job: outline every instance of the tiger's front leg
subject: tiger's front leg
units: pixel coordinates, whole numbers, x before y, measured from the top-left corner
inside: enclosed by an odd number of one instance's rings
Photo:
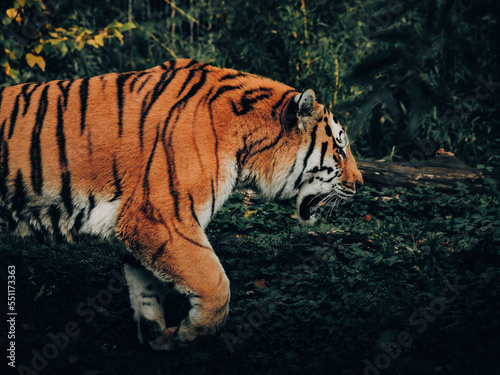
[[[228,314],[230,294],[229,281],[219,261],[200,226],[186,226],[179,223],[152,223],[147,220],[140,220],[140,215],[134,215],[133,221],[134,233],[140,233],[140,237],[129,241],[125,234],[121,235],[136,257],[145,268],[126,266],[126,272],[135,319],[138,323],[140,340],[156,350],[171,350],[178,345],[185,346],[201,335],[216,333],[216,329],[224,323]],[[186,295],[189,299],[191,307],[187,317],[182,320],[178,327],[166,327],[161,303],[164,297],[154,297],[162,292],[161,284],[155,283],[155,278],[164,283],[174,283],[174,289]]]

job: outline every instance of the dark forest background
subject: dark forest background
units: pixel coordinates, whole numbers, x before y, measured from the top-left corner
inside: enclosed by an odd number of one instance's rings
[[[0,365],[18,375],[202,374],[427,375],[498,375],[500,371],[500,224],[500,191],[495,180],[487,177],[480,192],[472,191],[459,181],[451,192],[417,187],[362,188],[351,202],[335,209],[327,206],[315,227],[303,227],[296,221],[293,205],[269,202],[247,192],[234,193],[207,228],[206,232],[231,281],[230,319],[216,335],[202,339],[187,349],[171,353],[154,353],[140,346],[126,287],[121,281],[121,245],[87,237],[76,243],[41,243],[31,239],[14,238],[5,232],[6,222],[0,218],[0,300],[6,301],[7,270],[15,268],[16,368]],[[145,69],[180,56],[263,75],[301,89],[314,88],[319,102],[329,106],[349,132],[355,158],[402,161],[418,166],[442,147],[470,165],[491,172],[500,167],[500,66],[499,62],[500,8],[499,0],[196,0],[0,0],[0,87],[30,81],[88,77],[105,73]],[[177,325],[190,307],[180,296],[169,295],[165,304],[167,325]],[[2,330],[0,347],[12,345]]]

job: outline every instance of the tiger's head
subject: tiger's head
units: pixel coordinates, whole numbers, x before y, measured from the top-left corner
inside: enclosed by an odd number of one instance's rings
[[[335,116],[324,106],[316,102],[314,90],[309,89],[293,97],[284,111],[282,123],[287,127],[287,132],[291,137],[298,136],[300,140],[300,146],[291,172],[292,180],[288,182],[282,193],[287,190],[292,197],[296,197],[298,216],[301,221],[306,224],[312,224],[317,220],[320,206],[341,204],[349,200],[363,183],[363,178],[352,155],[348,138]]]
[[[301,93],[289,96],[287,100],[280,99],[277,103],[271,103],[274,108],[280,107],[280,115],[264,117],[268,120],[252,134],[252,139],[243,138],[243,148],[238,152],[239,168],[238,186],[255,189],[268,198],[277,200],[296,199],[298,216],[301,222],[311,225],[317,220],[320,206],[341,204],[349,200],[364,182],[352,154],[347,136],[335,117],[327,108],[316,102],[314,91],[309,89]],[[269,113],[269,104],[263,104],[260,113]],[[248,123],[260,123],[258,119]],[[290,89],[288,93],[295,91]]]

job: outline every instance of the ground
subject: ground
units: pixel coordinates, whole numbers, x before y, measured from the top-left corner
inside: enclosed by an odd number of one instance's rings
[[[266,203],[257,198],[234,194],[209,227],[209,237],[231,281],[232,300],[228,323],[214,336],[201,339],[191,347],[170,353],[153,352],[139,345],[120,263],[121,244],[88,239],[72,244],[42,244],[33,240],[22,240],[5,234],[0,237],[0,265],[4,294],[7,288],[10,266],[15,266],[15,340],[2,336],[7,348],[14,342],[17,373],[30,374],[343,374],[498,374],[500,370],[500,302],[498,291],[500,264],[499,193],[494,185],[482,194],[473,194],[458,184],[456,191],[447,193],[418,189],[362,190],[353,201],[323,214],[318,226],[303,228],[293,217],[293,207],[289,204]],[[166,302],[167,320],[174,325],[188,309],[187,300],[173,294]]]

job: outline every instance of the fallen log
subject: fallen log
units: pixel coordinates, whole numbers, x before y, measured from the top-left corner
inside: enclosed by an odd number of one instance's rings
[[[411,186],[431,187],[438,190],[447,191],[455,190],[458,182],[465,184],[468,188],[474,191],[484,191],[485,179],[492,179],[498,182],[500,179],[499,173],[492,173],[487,171],[474,168],[467,165],[455,157],[454,154],[440,150],[433,159],[416,163],[401,163],[382,161],[370,161],[358,160],[357,163],[359,169],[363,175],[365,185],[373,187],[386,186],[386,187]]]

